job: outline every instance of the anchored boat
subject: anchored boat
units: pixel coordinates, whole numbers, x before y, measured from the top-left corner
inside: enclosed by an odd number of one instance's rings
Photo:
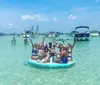
[[[91,37],[98,37],[99,36],[99,32],[96,30],[94,30],[90,32]]]
[[[90,37],[89,28],[88,26],[79,26],[75,28],[75,32],[77,29],[81,29],[85,28],[88,29],[84,32],[79,32],[79,31],[76,33],[75,33],[74,37],[77,38],[77,41],[89,41]]]
[[[34,30],[34,26],[32,26],[32,29],[28,31],[25,30],[25,34],[23,35],[24,39],[25,37],[30,38],[31,37],[32,38],[36,38],[38,35],[38,31],[39,25],[37,25],[37,28],[35,32]]]

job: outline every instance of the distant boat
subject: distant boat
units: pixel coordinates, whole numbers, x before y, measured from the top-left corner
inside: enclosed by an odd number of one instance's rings
[[[25,30],[25,34],[23,35],[24,39],[26,35],[27,39],[28,38],[32,37],[30,38],[36,38],[38,35],[38,31],[39,25],[37,25],[37,28],[35,32],[34,31],[34,27],[32,25],[32,29],[28,31]]]
[[[30,38],[30,35],[28,34],[26,34],[26,37],[29,38]],[[25,38],[25,35],[24,33],[23,38]]]
[[[88,41],[90,38],[89,27],[87,26],[79,26],[75,28],[75,31],[78,29],[86,28],[88,30],[84,32],[79,32],[75,33],[74,37],[77,38],[77,41]]]
[[[48,37],[48,38],[52,38],[56,37],[56,33],[52,31],[53,32],[49,32]]]
[[[94,30],[90,33],[91,37],[98,37],[99,36],[99,32],[96,30]]]
[[[99,35],[99,33],[91,33],[91,37],[98,37]]]
[[[80,33],[77,31],[71,31],[73,32],[69,33],[69,37],[70,36],[74,37],[75,35],[75,33]]]

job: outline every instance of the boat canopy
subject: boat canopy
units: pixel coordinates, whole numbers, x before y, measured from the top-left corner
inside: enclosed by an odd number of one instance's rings
[[[87,28],[89,31],[89,27],[87,26],[79,26],[74,29],[84,28]]]
[[[50,31],[52,32],[48,32],[51,33],[56,33],[54,31]]]
[[[79,27],[75,27],[75,31],[78,29],[83,28],[87,28],[87,31],[84,32],[90,31],[89,30],[89,27],[87,26],[77,26]]]

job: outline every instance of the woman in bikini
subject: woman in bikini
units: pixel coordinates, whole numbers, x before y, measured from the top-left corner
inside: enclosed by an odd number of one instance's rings
[[[37,45],[35,43],[34,45],[31,39],[30,39],[32,46],[32,54],[31,59],[36,60],[38,60],[38,52]]]

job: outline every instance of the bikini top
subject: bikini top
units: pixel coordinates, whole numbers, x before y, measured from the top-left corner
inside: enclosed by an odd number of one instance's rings
[[[38,51],[36,50],[32,50],[32,53],[36,53],[36,55]]]
[[[71,50],[67,50],[68,53],[72,53],[72,51]]]

